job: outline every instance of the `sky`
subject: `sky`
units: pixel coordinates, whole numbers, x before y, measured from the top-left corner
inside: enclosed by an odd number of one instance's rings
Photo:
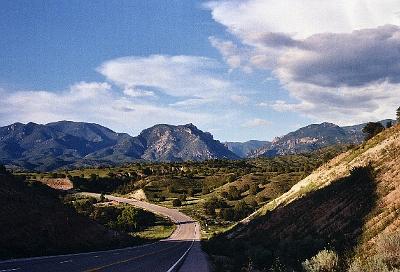
[[[126,132],[134,136],[145,128],[161,123],[178,125],[192,123],[202,130],[211,132],[217,140],[225,141],[268,140],[312,123],[330,122],[340,125],[349,125],[389,118],[393,118],[400,103],[400,0],[222,0],[216,1],[184,0],[108,0],[86,1],[75,0],[45,1],[1,0],[0,5],[0,127],[16,122],[44,123],[67,120],[98,123],[119,132]]]

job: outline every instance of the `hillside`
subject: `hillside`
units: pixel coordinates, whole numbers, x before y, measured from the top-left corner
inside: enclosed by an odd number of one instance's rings
[[[314,151],[324,147],[336,145],[351,144],[359,144],[363,141],[365,136],[362,130],[366,124],[357,124],[359,125],[341,127],[331,123],[322,123],[320,124],[312,124],[280,137],[275,138],[272,142],[269,142],[265,145],[256,149],[254,149],[248,153],[247,157],[272,157],[282,155],[305,153]],[[385,126],[388,121],[394,122],[394,120],[387,120],[379,121]]]
[[[96,124],[65,121],[61,121],[44,125],[32,123],[25,124],[17,123],[0,128],[0,163],[32,170],[47,171],[64,167],[68,168],[104,165],[113,165],[140,160],[161,161],[175,161],[190,160],[199,161],[209,159],[234,159],[239,158],[217,141],[208,133],[203,132],[191,124],[182,126],[158,125],[145,130],[138,137],[132,137],[124,133],[117,133],[107,128]]]
[[[102,226],[83,216],[78,215],[75,210],[66,206],[61,203],[55,190],[36,182],[27,182],[20,178],[15,177],[9,174],[0,174],[0,180],[1,184],[0,191],[0,259],[5,258],[12,258],[26,256],[37,256],[57,254],[69,252],[84,251],[96,249],[127,245],[129,241],[128,237],[108,230]]]
[[[218,260],[226,260],[219,264],[226,270],[238,270],[251,260],[256,267],[263,268],[280,265],[299,270],[301,262],[313,256],[325,248],[334,250],[340,255],[340,271],[346,271],[349,263],[353,263],[351,268],[364,267],[354,271],[393,271],[370,268],[375,259],[381,262],[380,267],[398,265],[394,260],[400,260],[400,256],[393,255],[393,241],[389,249],[382,250],[382,244],[387,247],[382,241],[394,240],[390,237],[400,230],[400,168],[398,161],[400,154],[400,126],[386,130],[360,146],[342,154],[325,164],[294,186],[286,193],[270,202],[229,232],[213,238],[205,245],[209,253],[226,257],[214,257]],[[243,256],[232,252],[246,252]],[[389,259],[385,252],[392,252]],[[348,259],[353,256],[353,260]]]
[[[175,126],[163,124],[159,125],[156,125],[141,132],[137,139],[144,144],[145,150],[141,158],[150,161],[186,161],[190,160],[195,161],[200,161],[214,159],[239,159],[236,155],[230,151],[222,144],[218,141],[214,140],[212,135],[209,133],[205,133],[192,124],[189,124],[181,126]]]

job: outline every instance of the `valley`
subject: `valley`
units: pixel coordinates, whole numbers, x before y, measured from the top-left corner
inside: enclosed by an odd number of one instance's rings
[[[198,239],[202,238],[202,249],[210,255],[211,268],[216,271],[239,271],[246,268],[263,269],[279,266],[281,270],[292,269],[302,271],[306,261],[311,262],[313,256],[324,250],[337,254],[338,264],[344,272],[351,266],[362,266],[372,253],[366,245],[384,238],[397,229],[399,207],[393,199],[397,186],[392,183],[398,176],[394,166],[398,153],[399,126],[385,130],[366,142],[358,144],[343,142],[293,154],[231,160],[219,159],[200,161],[169,162],[136,161],[116,166],[95,166],[68,169],[63,168],[50,172],[32,171],[20,169],[4,175],[6,179],[18,181],[20,186],[37,187],[38,192],[48,191],[59,208],[69,212],[71,218],[79,217],[82,223],[72,221],[68,225],[82,227],[83,222],[110,234],[109,240],[95,238],[96,231],[92,231],[86,243],[77,237],[79,243],[70,245],[68,249],[63,244],[55,245],[51,251],[40,253],[33,247],[45,242],[30,240],[25,246],[32,252],[8,248],[5,240],[3,258],[18,251],[16,257],[30,256],[34,252],[39,255],[85,251],[94,249],[116,248],[165,239],[179,226],[157,216],[144,212],[145,221],[140,221],[140,210],[130,215],[125,203],[150,203],[166,209],[177,210],[199,222]],[[384,215],[386,223],[378,228],[370,228],[368,224],[375,224]],[[14,237],[20,237],[24,232],[13,227],[13,231],[3,229],[4,233],[15,232]],[[13,216],[3,214],[9,221],[8,226],[13,226]],[[124,221],[123,216],[137,216],[137,223],[131,219]],[[41,221],[40,217],[29,219],[31,225]],[[384,207],[386,197],[390,197],[390,207]],[[380,182],[384,175],[391,185]],[[144,209],[155,212],[147,204],[143,204]],[[200,242],[196,242],[197,252],[201,252]],[[36,207],[43,214],[49,213],[43,208]],[[49,236],[56,238],[59,232],[55,232]],[[16,193],[6,193],[8,199]],[[325,135],[320,135],[321,139],[327,139]],[[300,141],[300,146],[307,143]]]

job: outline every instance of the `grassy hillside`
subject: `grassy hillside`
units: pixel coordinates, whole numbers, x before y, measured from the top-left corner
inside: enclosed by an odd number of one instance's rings
[[[243,221],[229,232],[215,237],[205,244],[205,248],[213,255],[219,267],[223,270],[240,270],[244,265],[267,269],[272,267],[278,271],[285,271],[282,266],[299,271],[303,269],[302,262],[309,259],[323,249],[330,249],[338,255],[338,264],[336,270],[306,270],[310,271],[359,271],[394,271],[400,264],[400,255],[395,253],[400,250],[400,215],[400,165],[398,159],[400,155],[400,126],[386,130],[362,145],[340,155],[322,166],[307,177],[292,187],[289,191],[262,207],[259,211]]]
[[[61,180],[70,179],[75,189],[85,191],[114,193],[130,197],[144,199],[162,205],[171,207],[177,198],[181,201],[180,209],[202,222],[205,237],[215,232],[225,229],[271,200],[276,198],[289,190],[293,185],[306,176],[313,170],[347,148],[343,146],[326,148],[312,153],[286,156],[269,159],[265,158],[245,160],[241,161],[215,160],[203,162],[167,163],[140,163],[130,164],[122,167],[77,169],[72,171],[62,171],[54,173],[31,173],[27,174],[30,179],[39,180],[51,186],[52,179],[57,187]]]
[[[138,225],[134,230],[136,235],[129,235],[130,229],[130,222],[124,222],[119,214],[124,213],[124,209],[119,208],[95,206],[84,200],[74,200],[73,205],[65,205],[60,197],[60,192],[38,182],[25,181],[24,177],[17,177],[4,172],[0,174],[0,257],[6,259],[20,257],[49,255],[73,252],[80,252],[92,250],[100,250],[137,244],[147,239],[157,239],[161,235],[167,236],[175,229],[170,223],[161,218],[155,217],[151,224],[145,224],[138,221]],[[150,216],[145,213],[146,219]],[[113,226],[109,224],[116,222]]]

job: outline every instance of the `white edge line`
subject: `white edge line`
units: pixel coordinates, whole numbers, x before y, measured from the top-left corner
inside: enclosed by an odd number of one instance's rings
[[[131,247],[121,248],[110,250],[95,251],[89,252],[80,253],[68,254],[58,255],[46,256],[42,256],[26,258],[19,258],[1,261],[0,260],[0,264],[10,263],[15,262],[23,262],[27,261],[38,260],[54,258],[62,257],[77,256],[81,255],[83,256],[98,253],[109,253],[133,249],[140,248],[148,246],[153,245],[160,242],[161,241],[157,241],[152,243],[136,246]]]
[[[192,242],[190,246],[179,259],[175,262],[173,266],[170,266],[172,267],[168,269],[167,272],[172,272],[184,258],[190,250],[191,249],[193,245],[195,240],[192,240]]]

